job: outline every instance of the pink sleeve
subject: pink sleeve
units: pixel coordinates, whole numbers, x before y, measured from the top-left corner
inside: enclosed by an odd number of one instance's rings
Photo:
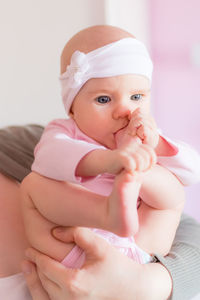
[[[85,140],[80,140],[73,138],[74,130],[68,120],[56,120],[48,125],[45,130],[39,143],[35,149],[35,158],[34,162],[32,166],[32,170],[44,176],[57,180],[75,182],[80,182],[81,178],[75,176],[75,171],[78,164],[81,159],[92,150],[104,148],[103,146],[89,142]]]
[[[168,169],[174,174],[176,175],[178,179],[182,182],[182,184],[187,186],[190,185],[197,183],[200,181],[200,156],[197,151],[187,144],[182,142],[173,141],[165,136],[161,135],[165,140],[173,146],[177,148],[178,150],[177,154],[173,156],[159,156],[158,158],[158,162],[161,166],[162,165]]]

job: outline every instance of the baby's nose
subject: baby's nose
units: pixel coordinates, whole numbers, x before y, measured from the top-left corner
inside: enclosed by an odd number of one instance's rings
[[[131,114],[131,110],[128,108],[124,106],[117,106],[115,110],[113,112],[113,118],[117,120],[117,119],[121,118],[125,118],[130,119]]]

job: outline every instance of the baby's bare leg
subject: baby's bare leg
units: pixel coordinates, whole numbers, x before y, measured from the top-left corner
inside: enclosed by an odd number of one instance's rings
[[[142,186],[140,190],[140,198],[143,200],[138,210],[140,228],[135,237],[137,244],[149,253],[159,253],[163,255],[167,254],[172,244],[184,205],[185,197],[183,186],[175,176],[171,172],[159,165],[155,165],[146,175],[143,180]]]
[[[132,176],[124,172],[116,177],[112,193],[107,197],[98,195],[90,192],[75,185],[71,185],[64,182],[57,182],[33,173],[23,182],[21,186],[22,206],[25,226],[28,239],[31,245],[40,251],[60,261],[70,252],[74,245],[67,245],[54,239],[51,233],[52,228],[58,225],[69,226],[78,226],[83,225],[79,223],[81,215],[86,227],[93,227],[105,229],[123,235],[128,235],[137,231],[138,226],[137,215],[137,201],[139,190],[141,183]],[[76,207],[77,200],[80,205],[78,205],[80,212],[78,213]],[[105,202],[104,206],[99,204]],[[71,211],[71,215],[69,217],[69,211]]]
[[[135,240],[137,245],[150,254],[160,254],[164,256],[168,254],[174,239],[177,227],[178,227],[181,215],[183,208],[183,203],[178,205],[172,209],[165,209],[161,210],[148,206],[146,203],[142,202],[138,210],[139,222],[139,228],[138,232],[135,236]]]
[[[24,193],[22,201],[23,202],[22,207],[26,234],[31,246],[35,248],[41,252],[61,262],[65,256],[69,253],[74,246],[74,244],[69,244],[63,243],[53,237],[51,233],[52,229],[56,227],[56,224],[51,222],[41,215],[34,205],[32,200],[28,195]]]
[[[27,212],[24,212],[24,216],[27,221],[27,227],[29,227],[29,219],[34,221],[33,212],[36,211],[38,215],[49,221],[52,227],[57,225],[66,226],[78,226],[95,228],[99,228],[113,232],[120,235],[129,235],[130,232],[133,233],[137,232],[138,223],[137,220],[137,199],[141,183],[135,175],[133,176],[124,172],[117,176],[113,186],[113,192],[108,196],[104,196],[93,193],[86,189],[78,185],[52,180],[41,176],[35,173],[31,173],[23,182],[21,186],[23,205],[27,209],[33,209],[27,214],[33,213],[30,217],[26,217]]]
[[[109,226],[113,232],[119,235],[123,236],[127,236],[134,235],[138,230],[138,222],[137,203],[140,189],[141,185],[141,178],[137,172],[133,175],[132,175],[124,171],[116,176],[112,192],[108,200],[108,214],[109,216],[108,221],[110,222]]]

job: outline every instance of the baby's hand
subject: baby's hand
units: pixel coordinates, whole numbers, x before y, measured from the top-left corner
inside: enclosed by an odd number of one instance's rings
[[[112,158],[113,162],[110,166],[110,173],[116,174],[122,172],[120,171],[124,170],[132,174],[136,171],[144,172],[148,170],[154,165],[156,164],[157,158],[157,157],[154,150],[151,146],[144,144],[142,144],[141,140],[137,137],[132,137],[132,141],[130,143],[122,144],[121,145],[118,149],[114,150],[112,150]]]
[[[147,143],[147,137],[145,141],[141,136],[142,132],[141,128],[139,132],[136,132],[139,130],[133,121],[134,120],[132,117],[128,125],[117,133],[115,137],[117,146],[117,150],[113,150],[114,158],[113,168],[117,167],[113,173],[117,174],[116,170],[121,171],[124,169],[128,172],[133,173],[136,171],[146,171],[150,169],[155,163],[156,165],[157,157],[151,143]],[[144,127],[145,129],[147,127],[145,122],[143,118],[141,118],[142,122],[145,124]],[[136,120],[140,121],[138,111],[136,115],[137,116]],[[118,156],[116,159],[116,155]]]
[[[159,133],[158,133],[156,124],[154,119],[150,114],[146,114],[141,111],[142,110],[138,108],[132,113],[130,122],[129,123],[127,127],[129,134],[133,136],[137,135],[141,140],[143,144],[146,144],[154,148],[158,145],[159,139]]]

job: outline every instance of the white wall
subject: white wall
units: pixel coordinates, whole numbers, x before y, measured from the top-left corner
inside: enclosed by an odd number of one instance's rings
[[[121,27],[130,32],[137,38],[144,42],[148,47],[149,41],[149,23],[148,0],[105,0],[105,13],[106,23],[112,25]]]
[[[36,123],[45,124],[53,118],[65,117],[65,115],[60,95],[60,88],[58,80],[59,72],[59,56],[64,45],[69,38],[78,31],[88,26],[100,24],[110,24],[118,26],[130,31],[139,38],[145,41],[147,40],[146,9],[146,0],[57,0],[19,0],[15,1],[11,0],[0,0],[0,108],[0,127],[15,124]]]

